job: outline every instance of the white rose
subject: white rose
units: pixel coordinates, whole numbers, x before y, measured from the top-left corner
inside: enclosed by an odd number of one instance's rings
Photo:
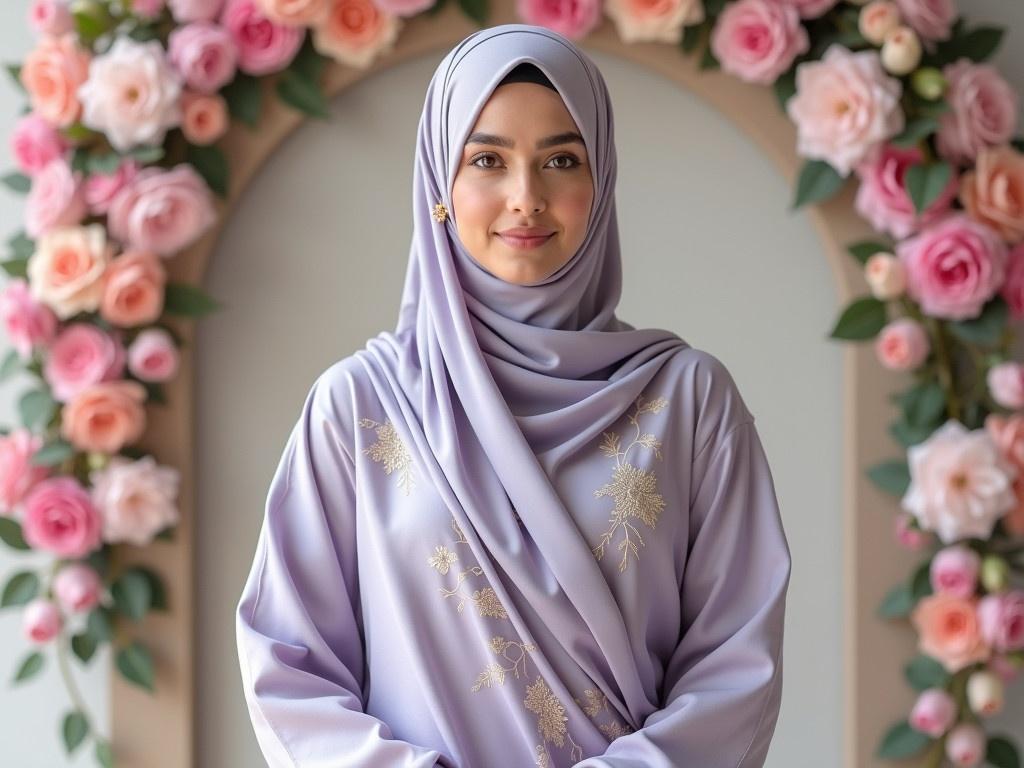
[[[60,227],[46,232],[36,243],[36,251],[28,258],[27,271],[31,295],[38,301],[48,306],[63,320],[81,311],[96,311],[103,295],[102,276],[112,256],[113,248],[108,244],[104,227],[100,223],[82,227]]]
[[[103,517],[103,539],[108,542],[127,541],[139,546],[147,545],[158,532],[179,520],[179,513],[176,503],[180,474],[176,468],[157,465],[151,455],[134,461],[121,456],[113,456],[104,468],[90,472],[93,501]]]

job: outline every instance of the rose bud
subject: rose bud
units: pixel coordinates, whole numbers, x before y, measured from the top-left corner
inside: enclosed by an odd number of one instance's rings
[[[971,674],[967,681],[966,690],[968,703],[972,711],[981,716],[990,716],[1002,711],[1004,703],[1004,684],[1000,677],[988,670],[981,670]]]
[[[936,738],[942,735],[954,722],[957,710],[955,701],[951,694],[942,688],[930,688],[920,692],[909,716],[909,723],[915,729]]]
[[[56,605],[48,599],[38,598],[29,602],[25,607],[22,614],[22,627],[24,635],[32,642],[36,644],[43,644],[52,640],[58,633],[62,625],[62,618]]]
[[[913,71],[921,61],[922,53],[922,48],[920,40],[916,32],[908,26],[899,26],[886,34],[881,50],[881,60],[884,68],[889,72],[898,76],[905,75]]]
[[[895,3],[890,0],[872,0],[860,10],[858,21],[858,28],[864,38],[874,45],[879,46],[883,44],[886,35],[892,30],[899,26],[901,19],[899,11]]]
[[[944,93],[948,83],[940,70],[934,67],[921,67],[911,75],[911,86],[916,94],[927,100],[932,101],[939,99]]]
[[[987,592],[999,592],[1006,588],[1008,583],[1010,570],[1007,561],[1003,558],[997,555],[988,555],[982,560],[981,567],[981,582]]]
[[[985,734],[981,727],[972,723],[963,722],[958,724],[949,732],[945,746],[947,756],[952,763],[959,768],[972,768],[981,764],[986,752],[986,739]]]
[[[901,261],[891,253],[885,252],[876,252],[865,262],[864,275],[874,297],[884,301],[900,298],[906,290],[906,271]]]

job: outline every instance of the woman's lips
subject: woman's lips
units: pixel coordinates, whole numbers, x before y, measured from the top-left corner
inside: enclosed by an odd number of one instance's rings
[[[502,240],[511,247],[519,249],[528,249],[537,247],[545,243],[552,237],[554,233],[542,236],[533,236],[529,237],[510,235],[498,233]]]

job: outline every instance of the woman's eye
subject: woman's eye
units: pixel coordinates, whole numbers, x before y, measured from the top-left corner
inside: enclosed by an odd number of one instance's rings
[[[481,165],[479,164],[481,160],[496,160],[495,156],[490,154],[485,154],[477,157],[472,160],[470,164],[481,168],[488,169],[495,167],[491,165]]]
[[[569,169],[580,165],[580,161],[575,156],[566,154],[553,157],[551,163],[560,160],[569,160],[570,162],[568,165],[556,166],[562,169]]]
[[[548,162],[555,163],[558,161],[567,160],[568,164],[554,166],[555,168],[567,170],[580,165],[580,161],[574,156],[570,154],[563,154],[553,158]],[[469,164],[484,169],[493,169],[497,167],[496,165],[486,164],[481,164],[481,161],[490,160],[497,161],[497,157],[492,154],[482,154],[473,159]]]

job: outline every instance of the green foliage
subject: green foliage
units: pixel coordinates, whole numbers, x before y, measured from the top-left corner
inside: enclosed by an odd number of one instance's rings
[[[945,162],[912,165],[907,169],[904,180],[905,188],[915,207],[917,213],[922,213],[938,198],[946,187],[952,175],[952,168],[950,164]]]
[[[12,575],[7,582],[0,597],[0,607],[20,606],[28,603],[39,595],[40,579],[34,571],[19,571]]]
[[[21,551],[26,551],[30,549],[29,545],[25,541],[22,534],[22,529],[19,522],[10,517],[0,516],[0,539],[6,544],[13,549]]]
[[[198,286],[180,283],[167,283],[165,287],[165,299],[164,310],[166,314],[198,317],[221,309],[221,305],[202,291]]]
[[[154,674],[152,657],[147,648],[136,640],[129,645],[119,650],[116,655],[116,667],[125,679],[146,690],[153,692],[154,688],[153,682]]]
[[[80,710],[75,709],[67,713],[63,719],[62,728],[62,732],[63,740],[66,751],[69,756],[79,747],[86,737],[89,731],[89,726],[85,716]]]
[[[878,299],[870,296],[856,299],[846,307],[830,333],[830,337],[835,339],[860,341],[875,338],[887,322],[886,308],[884,303]]]
[[[900,759],[912,757],[922,752],[932,741],[931,737],[915,729],[906,720],[902,720],[890,727],[883,737],[876,751],[876,757],[887,759]]]
[[[831,165],[824,161],[815,159],[805,161],[802,165],[790,210],[795,210],[807,204],[823,202],[835,196],[843,187],[845,180]]]

